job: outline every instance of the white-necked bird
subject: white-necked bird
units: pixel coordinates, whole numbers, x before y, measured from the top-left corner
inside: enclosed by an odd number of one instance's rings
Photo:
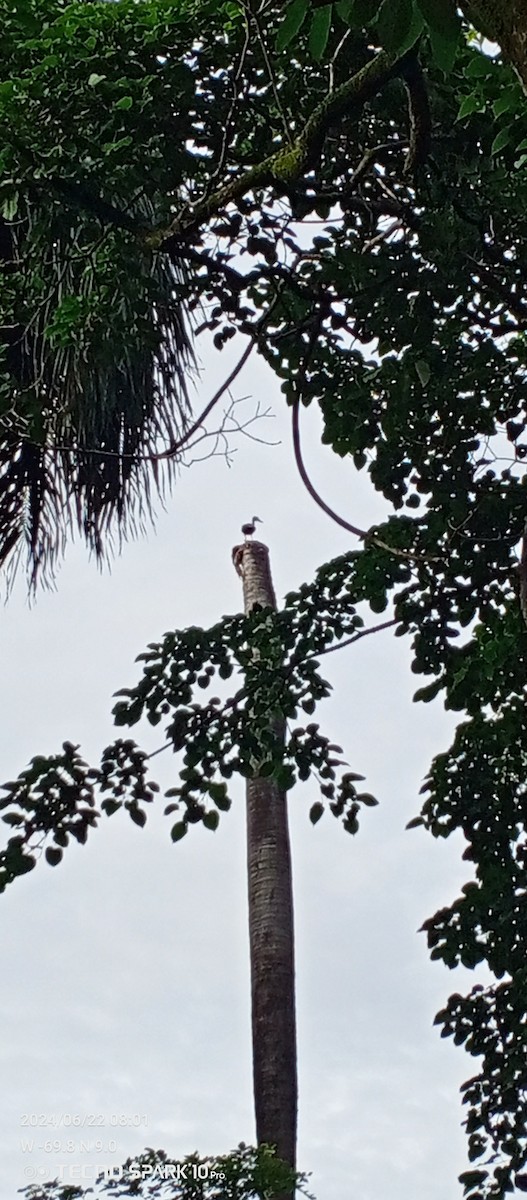
[[[256,523],[262,523],[261,519],[256,516],[251,517],[251,521],[243,525],[241,530],[243,534],[246,542],[248,538],[253,536],[255,532],[255,527]]]

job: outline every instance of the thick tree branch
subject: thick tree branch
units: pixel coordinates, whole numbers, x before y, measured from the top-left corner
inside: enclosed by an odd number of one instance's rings
[[[403,70],[408,56],[398,59],[392,54],[382,51],[373,58],[352,77],[331,93],[316,107],[290,148],[281,149],[225,184],[203,200],[188,208],[165,228],[146,235],[145,242],[151,248],[175,249],[180,241],[194,233],[203,224],[222,209],[245,196],[249,191],[278,183],[284,185],[293,184],[315,164],[322,150],[325,137],[330,128],[344,116],[368,101],[391,79]]]
[[[430,151],[431,135],[431,117],[427,90],[424,78],[417,55],[415,51],[403,77],[407,92],[410,129],[410,142],[404,168],[407,174],[411,174],[424,164]]]
[[[513,66],[527,93],[527,7],[524,0],[461,0],[460,7],[465,16],[484,37],[499,44],[505,58]]]

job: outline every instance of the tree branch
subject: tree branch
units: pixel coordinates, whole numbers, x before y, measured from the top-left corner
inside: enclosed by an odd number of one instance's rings
[[[155,455],[147,456],[148,460],[157,462],[165,460],[180,452],[203,423],[206,418],[237,377],[253,351],[255,343],[251,340],[227,378],[217,390],[205,408],[181,438],[174,442],[165,450]]]
[[[316,659],[329,653],[345,648],[366,636],[383,630],[389,627],[392,627],[397,624],[397,618],[392,618],[377,625],[362,629],[352,636],[329,647],[327,647],[318,652],[314,653],[311,657]]]
[[[315,488],[306,472],[301,450],[299,424],[299,401],[297,398],[292,407],[292,421],[293,443],[295,461],[302,481],[307,490],[318,506],[336,523],[363,541],[382,549],[396,557],[415,562],[440,562],[444,560],[439,556],[420,555],[411,551],[402,550],[389,545],[383,541],[372,531],[365,530],[353,525],[347,521],[326,504]]]
[[[144,239],[147,246],[167,250],[175,249],[181,240],[191,235],[212,216],[229,204],[240,199],[250,191],[277,183],[289,185],[296,182],[305,172],[314,166],[322,150],[326,134],[335,123],[355,108],[367,102],[391,79],[403,70],[407,60],[407,54],[397,61],[394,55],[381,51],[353,76],[333,92],[328,94],[314,110],[291,147],[283,148],[228,182],[207,197],[186,210],[185,214],[174,219],[169,226],[146,234]]]
[[[403,75],[403,81],[407,91],[410,128],[410,142],[404,165],[405,174],[411,174],[425,162],[430,150],[431,136],[431,116],[427,90],[423,73],[414,47],[413,54]]]
[[[336,523],[363,541],[367,536],[367,531],[349,523],[326,504],[315,488],[306,472],[301,450],[299,422],[299,401],[295,400],[292,409],[292,422],[293,444],[295,460],[302,482],[317,505]]]
[[[527,625],[527,521],[526,519],[524,530],[520,563],[519,569],[520,585],[520,605],[525,624]]]

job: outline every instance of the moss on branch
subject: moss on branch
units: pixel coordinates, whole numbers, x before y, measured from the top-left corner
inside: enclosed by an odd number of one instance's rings
[[[179,215],[168,227],[149,232],[144,239],[150,248],[169,250],[174,244],[183,240],[229,204],[234,202],[256,188],[271,186],[275,183],[290,185],[298,181],[304,173],[315,165],[322,151],[325,137],[330,128],[356,108],[361,107],[391,79],[402,71],[407,55],[400,59],[383,51],[369,61],[350,79],[333,92],[329,93],[313,111],[292,146],[280,150],[223,185],[209,196]]]

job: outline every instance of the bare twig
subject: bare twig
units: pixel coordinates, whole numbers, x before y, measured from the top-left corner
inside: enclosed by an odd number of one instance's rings
[[[329,94],[333,93],[335,89],[335,80],[334,76],[336,60],[343,46],[351,34],[351,28],[348,28],[341,38],[335,50],[329,65]]]
[[[232,120],[239,96],[238,85],[245,63],[246,57],[250,42],[250,27],[247,19],[245,25],[245,35],[237,65],[232,78],[233,86],[233,95],[226,119],[218,163],[211,175],[204,192],[202,199],[206,199],[210,193],[211,186],[221,174],[225,163],[229,137],[232,126]]]
[[[281,101],[272,65],[264,38],[262,32],[258,11],[254,5],[249,1],[245,6],[245,10],[249,17],[254,22],[260,47],[273,93],[275,102],[282,124],[286,140],[289,146],[293,145],[291,134],[284,110]]]
[[[315,659],[324,655],[344,648],[360,640],[364,637],[378,632],[397,624],[397,619],[393,618],[374,626],[361,630],[349,638],[341,641],[316,653],[311,656]]]
[[[524,531],[522,543],[522,549],[519,569],[520,585],[520,602],[521,610],[525,624],[527,625],[527,519],[524,526]]]
[[[201,426],[206,418],[235,380],[248,360],[254,348],[255,342],[251,340],[227,378],[217,390],[200,415],[182,437],[172,443],[166,450],[154,455],[145,456],[143,460],[157,462],[162,461],[172,457],[181,451]]]
[[[215,430],[205,430],[186,446],[186,455],[182,465],[187,468],[199,461],[220,456],[224,457],[229,467],[236,449],[231,447],[228,439],[237,434],[242,434],[249,439],[262,445],[275,446],[281,442],[258,436],[250,431],[250,427],[256,422],[273,416],[271,408],[262,410],[258,401],[254,411],[245,421],[238,421],[234,415],[235,408],[250,397],[246,396],[236,399],[230,396],[231,403],[225,412],[219,428]],[[189,459],[186,456],[204,441],[210,443],[210,439],[215,439],[212,451],[209,447],[206,453]],[[223,449],[219,449],[219,442],[223,443]]]
[[[377,245],[383,242],[387,242],[394,234],[398,230],[402,229],[402,223],[400,219],[396,217],[392,222],[364,244],[361,251],[361,254],[365,254]]]
[[[379,157],[381,157],[387,152],[391,152],[404,146],[404,141],[396,143],[392,141],[367,149],[361,159],[358,165],[351,175],[349,182],[341,195],[345,196],[349,191],[353,191],[357,185],[368,171],[375,163]]]

